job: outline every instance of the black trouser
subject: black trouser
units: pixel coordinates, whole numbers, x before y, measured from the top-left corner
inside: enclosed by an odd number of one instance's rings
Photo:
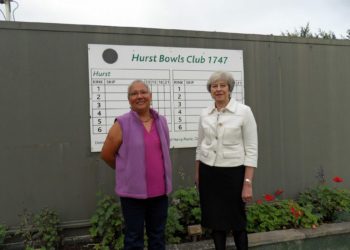
[[[167,217],[168,199],[167,195],[148,199],[139,199],[120,197],[125,224],[124,250],[144,250],[144,224],[146,227],[146,233],[148,237],[148,250],[165,250],[165,229]]]
[[[248,248],[248,240],[247,233],[244,229],[244,231],[233,231],[233,235],[235,244],[237,250],[247,250]],[[215,247],[216,250],[225,250],[226,248],[226,231],[218,230],[213,230],[212,236],[214,241]]]

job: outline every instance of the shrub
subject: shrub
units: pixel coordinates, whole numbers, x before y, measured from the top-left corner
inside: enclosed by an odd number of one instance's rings
[[[116,199],[110,196],[98,193],[99,198],[96,210],[90,221],[91,222],[90,235],[98,242],[95,246],[95,249],[121,249],[123,246],[123,241],[124,237],[122,232],[123,224],[121,209],[119,204]],[[197,191],[193,188],[181,189],[173,193],[168,211],[168,215],[165,234],[167,243],[172,244],[180,243],[182,239],[185,239],[187,235],[187,225],[195,224],[200,222],[200,216],[199,199]],[[147,245],[147,236],[145,239]]]
[[[47,249],[57,249],[60,243],[60,238],[59,233],[60,231],[58,227],[60,221],[57,213],[49,208],[45,208],[40,211],[40,213],[34,216],[34,224],[35,228],[37,231],[36,237],[38,237],[40,242],[41,243],[39,243],[41,247],[45,247]]]
[[[98,195],[99,199],[96,210],[90,221],[92,225],[90,229],[90,235],[99,242],[95,245],[95,249],[123,249],[123,241],[124,237],[122,233],[123,223],[122,215],[120,206],[116,199],[108,195],[103,195],[99,192]]]
[[[318,218],[311,213],[310,209],[304,208],[299,206],[299,204],[292,200],[285,199],[283,200],[277,200],[270,198],[274,196],[265,196],[265,202],[260,200],[255,204],[251,205],[247,207],[247,231],[251,233],[257,232],[261,232],[300,227],[305,228],[309,228],[314,227],[317,223]]]
[[[313,213],[319,216],[321,222],[333,222],[343,220],[349,216],[350,212],[350,191],[346,189],[336,188],[330,187],[324,183],[319,185],[315,188],[311,188],[299,194],[298,203],[302,206],[311,208]],[[335,183],[339,183],[343,182],[343,179],[339,177],[334,177],[333,180]]]
[[[184,231],[184,227],[185,226],[181,225],[180,220],[181,216],[179,212],[176,208],[177,207],[170,206],[168,209],[168,214],[166,228],[165,234],[166,238],[166,242],[169,244],[176,244],[181,242],[181,237],[179,237],[178,232],[182,232]]]
[[[274,194],[265,194],[262,199],[257,200],[254,204],[247,206],[247,229],[249,233],[260,232],[293,228],[316,228],[320,223],[350,220],[350,194],[349,190],[336,188],[330,188],[325,185],[321,185],[313,189],[309,189],[301,194],[298,200],[282,199],[283,189],[276,190]],[[166,240],[168,244],[175,244],[185,242],[190,240],[187,234],[187,226],[196,224],[200,224],[201,214],[199,203],[199,196],[197,190],[193,188],[179,189],[173,193],[170,199],[166,229]],[[92,227],[89,232],[94,238],[99,240],[100,243],[95,246],[95,249],[120,249],[123,244],[121,209],[115,199],[109,196],[102,196],[100,193],[101,198],[98,203],[97,209],[94,215],[91,219]],[[337,183],[342,182],[343,178],[337,177],[332,180]],[[205,231],[202,238],[206,238],[208,231]]]
[[[183,225],[191,225],[200,223],[201,216],[201,212],[199,206],[199,198],[198,191],[193,187],[189,188],[176,190],[172,196],[172,200],[171,205],[178,209],[179,212],[181,216],[180,221]]]
[[[274,195],[268,194],[264,195],[264,199],[260,199],[254,204],[247,207],[247,219],[248,223],[247,228],[248,232],[259,232],[290,228],[314,228],[319,224],[326,222],[331,222],[350,221],[350,193],[348,189],[332,188],[326,185],[326,184],[322,168],[319,175],[320,179],[320,183],[317,187],[309,189],[301,193],[296,201],[292,200],[280,200],[279,197],[283,192],[281,189],[277,190]],[[338,184],[344,181],[341,177],[336,176],[331,180]]]
[[[33,249],[36,247],[41,247],[44,249],[57,249],[60,244],[59,227],[58,229],[59,222],[59,218],[56,212],[48,208],[44,208],[38,214],[34,215],[26,210],[20,215],[21,219],[21,223],[19,228],[16,233],[17,235],[21,235],[24,241],[25,249]]]
[[[0,224],[0,245],[4,244],[5,239],[7,231],[5,225]],[[1,249],[1,245],[0,247]]]
[[[177,243],[172,241],[177,241],[182,238],[183,240],[187,238],[187,226],[196,224],[200,224],[201,216],[201,211],[199,205],[199,196],[197,190],[193,187],[190,188],[180,189],[174,192],[172,196],[169,209],[169,213],[167,225],[167,238],[170,243]],[[175,225],[176,228],[169,228]],[[175,219],[177,219],[176,225],[175,223]]]

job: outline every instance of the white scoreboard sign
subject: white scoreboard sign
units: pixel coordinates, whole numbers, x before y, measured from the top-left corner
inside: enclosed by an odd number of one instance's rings
[[[139,46],[111,45],[89,44],[88,48],[89,70],[90,116],[91,151],[96,152],[100,151],[109,129],[113,124],[116,117],[129,111],[129,105],[127,97],[127,87],[135,79],[143,80],[150,88],[152,92],[152,107],[166,117],[170,131],[171,147],[179,148],[186,147],[197,147],[197,131],[200,112],[212,102],[211,96],[207,91],[206,84],[209,77],[213,72],[219,70],[232,72],[236,83],[232,95],[237,101],[244,103],[244,83],[243,60],[243,50],[230,50],[214,49],[167,47]]]

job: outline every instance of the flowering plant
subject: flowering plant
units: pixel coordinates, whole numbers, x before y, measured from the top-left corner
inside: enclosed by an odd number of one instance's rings
[[[247,231],[250,233],[270,231],[293,228],[316,228],[320,223],[327,222],[350,221],[350,191],[345,189],[335,188],[331,188],[325,185],[324,175],[322,173],[322,184],[314,188],[301,193],[297,200],[287,199],[283,199],[284,190],[278,188],[275,192],[265,194],[253,204],[247,206]],[[167,223],[166,228],[166,239],[168,244],[175,244],[192,240],[188,235],[187,226],[196,224],[200,224],[201,214],[199,203],[199,194],[193,186],[192,188],[179,189],[173,193],[169,206]],[[99,233],[96,239],[101,241],[94,247],[101,249],[107,245],[118,236],[116,244],[111,244],[119,249],[122,244],[122,229],[121,212],[119,207],[114,199],[102,197],[95,214],[91,220],[92,226],[89,233]],[[343,178],[337,176],[332,179],[336,186],[343,182]],[[205,229],[199,239],[204,239],[208,237],[211,231]],[[0,237],[1,235],[1,224],[0,226]],[[344,215],[348,215],[347,219]]]
[[[313,213],[319,216],[321,222],[332,222],[341,220],[345,220],[340,218],[345,216],[350,217],[350,192],[348,189],[344,189],[336,187],[333,188],[327,185],[326,186],[326,182],[322,182],[321,184],[314,188],[309,189],[304,192],[300,193],[298,200],[299,204],[304,207],[310,207]],[[343,182],[343,178],[337,176],[333,178],[332,177],[332,181],[338,185]]]
[[[252,233],[253,232],[260,232],[277,230],[281,229],[296,228],[300,227],[304,228],[308,228],[315,227],[318,221],[318,217],[312,214],[311,209],[301,207],[297,202],[289,199],[281,199],[280,197],[284,190],[279,189],[273,194],[265,194],[262,199],[257,200],[256,203],[247,207],[247,231]]]
[[[323,177],[321,184],[314,188],[311,188],[299,194],[299,197],[295,200],[281,199],[284,190],[278,189],[272,194],[265,194],[262,199],[258,199],[256,203],[247,207],[247,228],[248,232],[257,232],[268,231],[291,228],[316,228],[319,224],[327,222],[350,221],[350,190],[336,187],[328,187]],[[337,186],[345,180],[337,175],[332,180]]]

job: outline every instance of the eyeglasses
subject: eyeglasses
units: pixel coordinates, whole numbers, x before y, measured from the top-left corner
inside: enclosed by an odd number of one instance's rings
[[[145,96],[145,95],[149,94],[149,92],[145,90],[140,90],[142,91],[134,91],[129,93],[130,98],[131,97],[135,97],[139,95],[141,96]]]

